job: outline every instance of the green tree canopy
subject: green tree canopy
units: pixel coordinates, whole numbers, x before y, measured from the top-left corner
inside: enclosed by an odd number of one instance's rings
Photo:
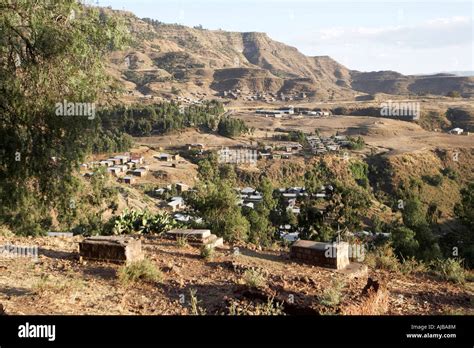
[[[107,84],[102,56],[109,50],[118,47],[126,36],[124,29],[114,18],[95,8],[82,6],[73,0],[54,1],[2,0],[0,4],[0,138],[3,160],[0,166],[0,193],[2,202],[0,215],[8,220],[21,218],[30,220],[31,224],[25,229],[37,230],[39,224],[49,210],[64,205],[78,186],[72,174],[89,148],[89,143],[98,121],[87,117],[69,117],[56,115],[56,104],[64,101],[80,103],[95,103]]]

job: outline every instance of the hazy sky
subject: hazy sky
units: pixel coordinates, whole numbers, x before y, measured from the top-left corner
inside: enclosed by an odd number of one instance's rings
[[[201,25],[208,29],[222,29],[232,31],[255,31],[266,32],[271,38],[298,48],[302,52],[308,55],[329,55],[349,68],[363,71],[392,70],[407,74],[428,73],[447,71],[474,70],[474,1],[447,0],[443,1],[379,1],[278,0],[99,0],[99,5],[132,11],[140,18],[145,17],[154,18],[166,23],[178,23],[190,26]],[[96,4],[96,0],[88,0]]]

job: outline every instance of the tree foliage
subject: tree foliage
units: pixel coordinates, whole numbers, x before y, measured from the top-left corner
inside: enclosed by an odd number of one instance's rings
[[[148,136],[152,134],[162,134],[191,127],[197,127],[207,131],[216,129],[220,114],[224,111],[222,104],[216,101],[208,101],[201,105],[195,105],[184,107],[175,103],[164,102],[154,105],[141,105],[112,107],[108,109],[102,110],[99,114],[104,129],[111,130],[118,130],[134,136]]]
[[[72,174],[88,150],[91,138],[97,129],[97,120],[79,116],[69,117],[55,115],[55,105],[62,102],[95,103],[107,85],[103,56],[109,50],[119,47],[126,37],[124,28],[117,20],[94,8],[82,6],[75,0],[54,1],[0,1],[0,138],[3,160],[0,166],[0,194],[2,199],[1,216],[9,222],[21,223],[20,232],[34,233],[42,226],[48,226],[47,221],[42,221],[51,208],[62,209],[79,187]]]
[[[223,117],[219,122],[218,127],[218,133],[223,136],[230,137],[234,137],[239,136],[242,134],[249,132],[249,130],[244,121],[239,119],[227,117]]]

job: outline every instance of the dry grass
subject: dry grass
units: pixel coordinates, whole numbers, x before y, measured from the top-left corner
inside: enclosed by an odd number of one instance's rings
[[[178,236],[176,239],[176,243],[178,247],[183,248],[188,246],[189,245],[188,242],[187,237],[183,236]]]
[[[263,287],[266,285],[266,279],[262,272],[256,269],[249,269],[244,272],[242,279],[244,283],[248,286],[252,288],[256,288]]]
[[[413,257],[402,260],[404,261],[399,264],[399,269],[403,274],[408,275],[420,273],[425,272],[429,269],[428,268],[424,262],[417,260]]]
[[[270,297],[266,303],[261,303],[255,304],[251,303],[247,305],[243,306],[239,306],[238,302],[232,301],[228,309],[228,315],[236,316],[243,315],[257,315],[270,316],[285,315],[283,304],[275,301]]]
[[[70,292],[76,290],[81,290],[85,285],[83,280],[78,278],[68,278],[64,280],[61,280],[55,277],[43,274],[39,279],[34,282],[31,288],[34,292],[40,295],[51,293],[61,293]]]
[[[215,254],[215,249],[206,245],[203,245],[200,249],[200,254],[203,259],[207,261],[211,261],[214,258]]]
[[[161,271],[151,262],[145,259],[145,260],[134,262],[128,265],[122,266],[118,271],[118,276],[119,280],[123,285],[127,285],[141,281],[148,282],[160,282],[163,278]]]

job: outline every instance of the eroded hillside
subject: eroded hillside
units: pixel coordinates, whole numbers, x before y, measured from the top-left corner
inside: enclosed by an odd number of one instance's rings
[[[314,100],[343,99],[353,99],[356,95],[381,93],[406,95],[411,94],[426,94],[445,95],[454,90],[467,97],[474,94],[474,78],[442,74],[427,76],[407,76],[394,72],[386,71],[365,73],[351,70],[327,56],[307,57],[295,48],[271,39],[267,34],[255,32],[229,32],[221,30],[210,30],[167,24],[148,19],[142,20],[130,13],[106,10],[108,14],[123,17],[127,23],[134,41],[133,47],[124,51],[113,52],[110,57],[110,73],[122,82],[129,93],[138,95],[199,97],[214,96],[225,91],[238,90],[244,93],[282,93],[295,96],[302,93],[307,97]]]

